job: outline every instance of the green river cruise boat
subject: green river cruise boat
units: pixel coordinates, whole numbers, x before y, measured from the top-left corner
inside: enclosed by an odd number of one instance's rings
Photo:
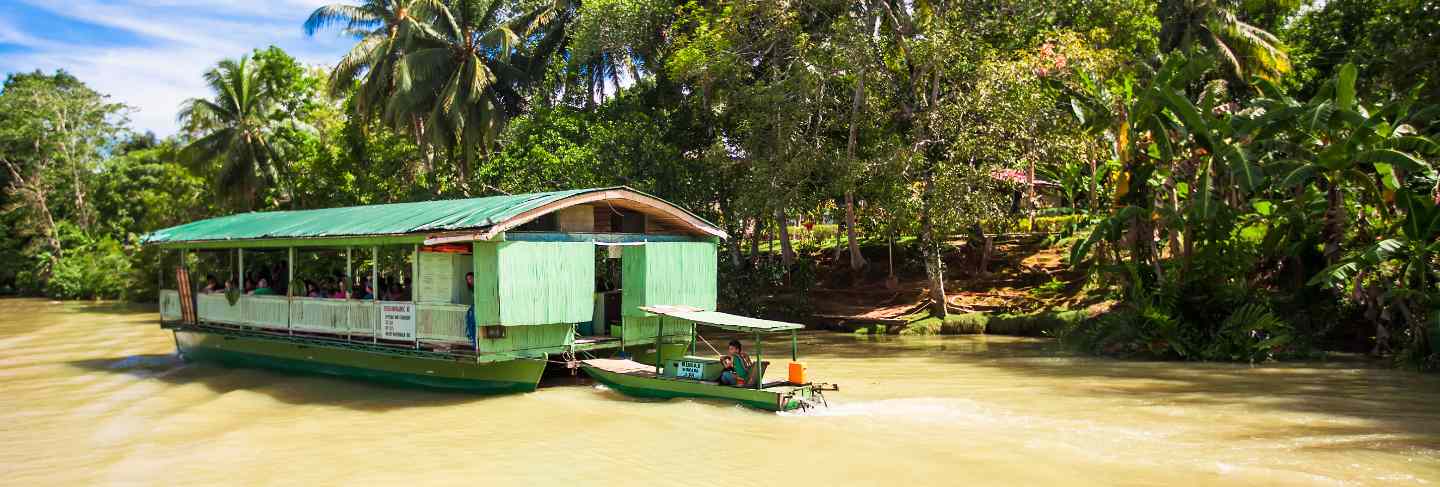
[[[156,231],[141,237],[145,245],[163,249],[160,299],[161,327],[171,330],[183,358],[346,376],[400,384],[491,393],[535,391],[548,363],[594,369],[580,360],[608,359],[651,367],[651,374],[666,375],[666,360],[692,357],[696,323],[749,319],[706,310],[715,310],[717,243],[728,235],[715,225],[674,204],[623,186],[450,200],[295,211],[255,212],[208,219]],[[766,386],[735,394],[684,394],[725,398],[765,409],[790,409],[788,402],[751,396],[780,390]],[[592,372],[598,379],[623,393],[644,390]]]

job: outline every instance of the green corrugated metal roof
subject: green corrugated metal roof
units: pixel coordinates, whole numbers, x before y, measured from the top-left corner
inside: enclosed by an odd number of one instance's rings
[[[692,307],[659,305],[657,306],[642,306],[640,309],[661,315],[673,317],[732,331],[753,332],[772,332],[803,329],[804,325],[798,324],[754,318],[712,311],[707,311]]]
[[[293,211],[253,212],[203,220],[155,231],[142,237],[143,244],[263,239],[343,237],[408,234],[482,228],[495,225],[526,211],[568,197],[593,192],[629,188],[612,187],[485,197],[468,199],[446,200]]]

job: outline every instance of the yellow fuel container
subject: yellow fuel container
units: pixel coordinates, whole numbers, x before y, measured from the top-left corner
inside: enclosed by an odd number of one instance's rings
[[[790,361],[788,368],[788,382],[795,384],[802,384],[806,383],[805,364],[801,362]]]

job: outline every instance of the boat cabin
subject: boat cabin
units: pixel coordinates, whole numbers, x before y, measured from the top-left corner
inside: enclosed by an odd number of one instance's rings
[[[143,244],[169,250],[161,276],[160,312],[163,326],[178,330],[256,334],[351,344],[379,351],[407,350],[415,353],[486,362],[642,346],[654,352],[656,342],[685,341],[694,331],[683,320],[662,324],[662,316],[643,309],[655,305],[680,305],[715,310],[717,242],[727,235],[711,223],[667,201],[624,187],[613,187],[462,199],[295,211],[253,212],[197,221],[144,235]],[[473,311],[475,329],[468,329],[466,316]]]

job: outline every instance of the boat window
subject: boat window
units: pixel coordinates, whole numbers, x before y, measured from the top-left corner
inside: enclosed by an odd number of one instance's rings
[[[545,232],[557,231],[559,228],[557,215],[554,213],[546,213],[530,221],[515,228],[516,231]]]
[[[355,292],[352,279],[346,273],[346,250],[342,248],[297,248],[295,252],[296,258],[294,273],[295,279],[291,284],[294,297],[317,299],[343,299]],[[352,261],[352,274],[355,267]]]

